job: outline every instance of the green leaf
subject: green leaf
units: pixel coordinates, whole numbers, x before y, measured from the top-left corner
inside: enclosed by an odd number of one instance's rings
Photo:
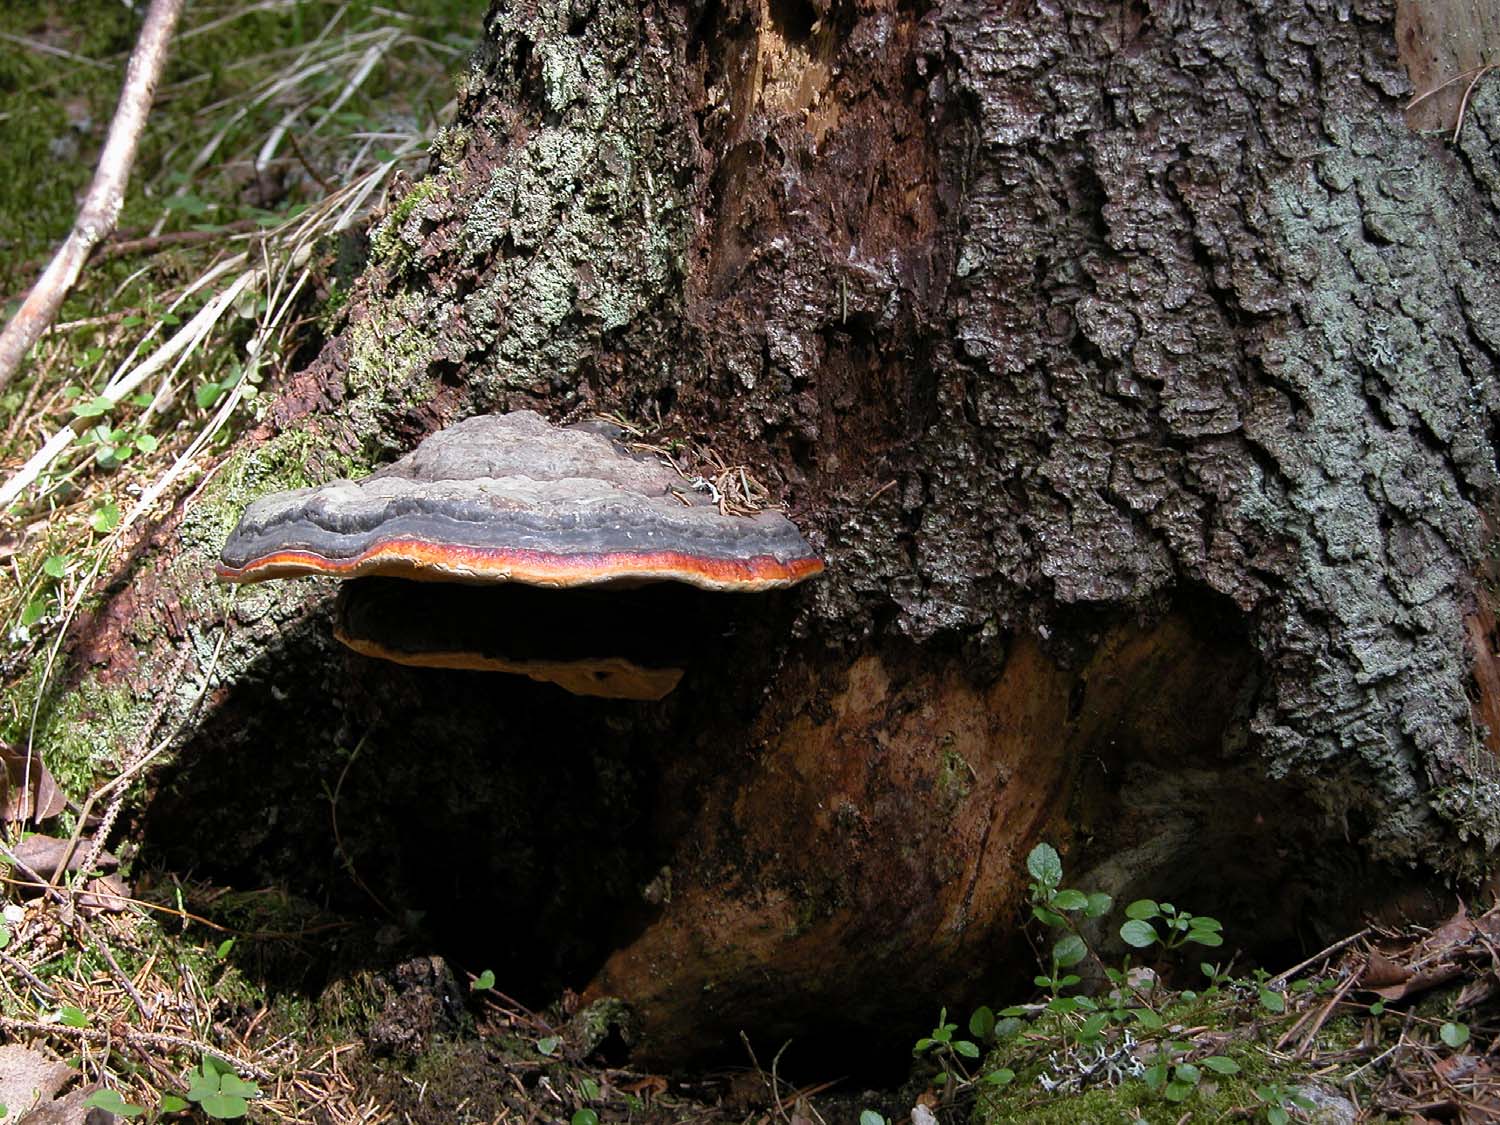
[[[1078,934],[1068,934],[1061,938],[1054,946],[1052,955],[1055,962],[1059,967],[1067,968],[1075,965],[1082,961],[1087,955],[1087,946]]]
[[[190,193],[183,193],[168,198],[162,203],[168,210],[190,215],[200,214],[215,206]]]
[[[151,434],[144,433],[137,435],[134,439],[134,447],[142,453],[148,454],[154,452],[158,449],[159,445],[158,439]]]
[[[1057,851],[1050,844],[1040,843],[1029,854],[1026,863],[1028,872],[1038,883],[1047,888],[1055,888],[1060,884],[1063,874],[1061,860]]]
[[[1175,1068],[1174,1075],[1175,1080],[1195,1085],[1201,1079],[1201,1072],[1197,1066],[1187,1063],[1182,1063]]]
[[[952,1046],[959,1054],[967,1058],[978,1058],[981,1052],[977,1045],[968,1040],[959,1039],[953,1042]]]
[[[1174,1102],[1180,1102],[1186,1100],[1195,1089],[1192,1083],[1173,1080],[1167,1084],[1164,1095],[1167,1100]]]
[[[1379,1016],[1384,1012],[1387,1002],[1383,999],[1370,1004],[1368,1009],[1371,1015]]]
[[[1266,1114],[1268,1125],[1289,1125],[1290,1117],[1287,1111],[1279,1106],[1271,1106],[1267,1108]]]
[[[220,1092],[224,1094],[249,1098],[259,1096],[260,1092],[258,1085],[252,1081],[243,1079],[232,1072],[220,1075]]]
[[[1168,1068],[1166,1063],[1158,1063],[1146,1069],[1143,1075],[1144,1080],[1149,1089],[1154,1091],[1159,1089],[1166,1083]]]
[[[994,1031],[996,1020],[993,1012],[988,1006],[981,1006],[971,1015],[968,1025],[970,1033],[981,1041],[989,1039]]]
[[[161,1099],[159,1108],[163,1113],[176,1112],[189,1108],[191,1103],[174,1094],[164,1094]]]
[[[599,1125],[599,1119],[597,1114],[593,1109],[584,1108],[577,1111],[573,1114],[570,1120],[570,1125]]]
[[[537,1041],[537,1049],[542,1055],[550,1057],[554,1056],[561,1044],[561,1039],[557,1036],[548,1036]]]
[[[1058,891],[1051,900],[1050,905],[1060,910],[1074,911],[1084,909],[1088,904],[1088,897],[1082,892],[1075,889],[1064,889]]]
[[[1199,916],[1191,917],[1189,924],[1191,929],[1195,930],[1204,929],[1204,930],[1221,931],[1223,926],[1217,919],[1207,916]]]
[[[859,1125],[888,1125],[887,1119],[881,1114],[876,1111],[869,1109],[864,1109],[861,1113],[859,1119]]]
[[[218,400],[226,389],[219,384],[212,382],[205,382],[196,388],[194,394],[196,404],[203,409],[211,408]]]
[[[1161,908],[1155,901],[1147,899],[1133,901],[1125,909],[1125,914],[1129,919],[1148,920],[1161,916]]]
[[[579,1078],[579,1094],[586,1100],[595,1100],[600,1097],[601,1089],[597,1081],[588,1077]]]
[[[60,1022],[68,1027],[81,1028],[87,1027],[89,1022],[87,1015],[79,1008],[75,1006],[64,1006],[59,1009]]]
[[[231,937],[222,942],[216,947],[215,954],[217,959],[222,960],[226,958],[232,949],[235,943],[235,938]]]
[[[212,1094],[201,1099],[198,1104],[208,1116],[221,1120],[237,1119],[245,1116],[248,1111],[248,1104],[242,1097],[223,1094]]]
[[[1221,934],[1215,932],[1192,930],[1187,936],[1186,940],[1208,947],[1222,946],[1224,940]]]
[[[1007,1085],[1015,1079],[1015,1073],[1012,1069],[1003,1067],[983,1075],[983,1081],[988,1084],[999,1086]]]
[[[1455,1049],[1462,1048],[1468,1041],[1471,1035],[1466,1024],[1452,1022],[1445,1022],[1440,1029],[1440,1037],[1443,1043],[1449,1047]]]
[[[117,1091],[107,1088],[100,1088],[88,1096],[83,1103],[84,1108],[97,1108],[118,1116],[133,1117],[141,1115],[144,1111],[143,1107],[125,1101]]]
[[[47,576],[59,580],[65,577],[66,571],[69,561],[68,557],[64,555],[50,555],[44,560],[42,569]]]
[[[4,949],[10,944],[11,938],[9,927],[0,922],[0,949]]]
[[[935,1040],[925,1037],[916,1041],[913,1050],[914,1054],[919,1054],[929,1049],[935,1045]]]
[[[96,396],[95,398],[75,404],[72,409],[73,414],[78,417],[96,417],[109,414],[114,408],[114,402],[105,396]]]
[[[23,611],[21,618],[21,624],[23,628],[27,628],[42,619],[48,612],[48,602],[46,598],[37,598],[29,602]]]
[[[1142,920],[1133,919],[1122,924],[1119,932],[1123,941],[1135,948],[1146,948],[1157,942],[1158,936],[1156,931],[1150,923]]]
[[[207,1076],[221,1076],[234,1073],[233,1066],[225,1060],[213,1055],[205,1055],[202,1062],[202,1073]]]
[[[1033,916],[1046,925],[1053,927],[1063,926],[1065,922],[1063,916],[1039,906],[1033,905],[1032,910]]]
[[[120,521],[121,515],[119,507],[110,499],[90,514],[90,524],[97,533],[106,534],[116,528]]]
[[[1163,1018],[1153,1010],[1148,1008],[1132,1009],[1135,1020],[1140,1026],[1149,1030],[1160,1030],[1164,1025]]]
[[[1238,1063],[1232,1059],[1220,1056],[1210,1056],[1200,1060],[1201,1065],[1218,1074],[1225,1075],[1231,1075],[1239,1073],[1241,1069]]]
[[[471,989],[475,991],[486,991],[492,989],[497,981],[493,970],[486,969],[472,982]]]
[[[1099,1036],[1109,1021],[1109,1015],[1105,1013],[1098,1013],[1088,1017],[1080,1028],[1079,1037],[1081,1041],[1091,1041]]]
[[[1102,892],[1092,892],[1087,895],[1088,902],[1085,908],[1085,916],[1092,918],[1098,918],[1108,913],[1113,903],[1111,896]]]
[[[1281,1013],[1285,1011],[1285,1000],[1282,994],[1269,988],[1260,988],[1259,993],[1259,999],[1262,1006],[1273,1013]]]
[[[1061,1014],[1069,1014],[1078,1010],[1079,1006],[1078,997],[1058,997],[1048,1001],[1046,1006],[1049,1011]]]

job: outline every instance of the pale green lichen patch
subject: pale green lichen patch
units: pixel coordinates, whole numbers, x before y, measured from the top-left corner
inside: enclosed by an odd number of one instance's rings
[[[349,361],[344,385],[351,398],[343,405],[343,421],[347,431],[362,441],[365,470],[397,450],[382,442],[383,420],[425,401],[434,390],[426,371],[441,346],[431,327],[435,314],[431,305],[415,292],[400,291],[370,299],[364,314],[352,322],[347,333]],[[340,475],[359,475],[351,471]]]
[[[443,177],[433,176],[418,182],[394,205],[372,231],[370,237],[370,253],[373,261],[386,266],[399,273],[410,265],[427,232],[434,223],[434,218],[427,215],[427,204],[441,196],[445,188]]]
[[[530,14],[500,10],[492,20],[491,37],[501,54],[514,56],[518,65],[493,64],[469,84],[495,84],[490,96],[514,104],[528,100],[502,76],[526,73],[525,57],[538,59],[544,116],[473,185],[458,206],[464,220],[457,242],[463,260],[485,262],[484,278],[462,298],[461,322],[469,368],[465,381],[482,405],[508,389],[568,380],[606,334],[624,330],[653,309],[676,301],[692,222],[682,198],[683,157],[691,142],[681,127],[680,94],[666,83],[670,68],[652,54],[663,49],[634,33],[640,15],[631,5],[605,3],[580,34],[569,34],[566,4],[543,4]],[[635,51],[621,51],[621,44],[640,44]]]

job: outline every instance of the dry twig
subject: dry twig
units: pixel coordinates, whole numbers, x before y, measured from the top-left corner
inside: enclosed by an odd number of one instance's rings
[[[183,0],[152,0],[138,41],[128,63],[123,91],[95,174],[86,195],[73,230],[0,337],[0,391],[9,384],[25,355],[53,320],[96,245],[112,231],[123,203],[125,188]]]

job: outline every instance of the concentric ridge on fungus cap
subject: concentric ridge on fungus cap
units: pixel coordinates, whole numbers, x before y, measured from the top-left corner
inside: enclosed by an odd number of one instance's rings
[[[374,575],[479,583],[511,581],[557,587],[666,580],[719,590],[758,590],[792,585],[822,571],[822,564],[791,522],[777,512],[763,512],[751,517],[722,515],[707,498],[684,489],[678,475],[654,457],[636,457],[599,433],[579,428],[558,429],[532,411],[470,418],[427,438],[409,455],[357,482],[343,480],[263,497],[250,504],[223,548],[217,574],[227,580],[241,582],[319,574],[346,577]]]

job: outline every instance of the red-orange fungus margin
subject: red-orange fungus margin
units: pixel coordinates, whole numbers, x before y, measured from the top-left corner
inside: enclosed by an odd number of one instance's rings
[[[511,581],[538,586],[571,587],[623,582],[677,581],[712,590],[756,591],[793,585],[824,571],[823,561],[812,556],[782,561],[767,555],[739,559],[707,558],[674,551],[618,552],[568,555],[513,549],[442,545],[414,539],[393,539],[378,544],[349,559],[330,559],[311,551],[291,549],[276,551],[233,568],[220,562],[215,571],[221,580],[244,583],[304,576],[362,577],[375,575],[413,579],[483,584]]]

